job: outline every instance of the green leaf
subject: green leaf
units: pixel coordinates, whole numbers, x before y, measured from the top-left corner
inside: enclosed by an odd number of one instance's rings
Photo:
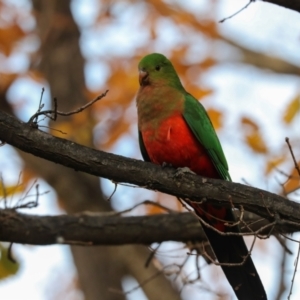
[[[8,256],[9,248],[4,246],[1,243],[0,246],[0,280],[16,274],[18,272],[20,265],[18,262],[14,262],[11,260],[10,260]]]

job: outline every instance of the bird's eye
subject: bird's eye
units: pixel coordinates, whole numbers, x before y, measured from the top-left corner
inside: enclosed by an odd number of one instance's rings
[[[162,66],[157,65],[155,68],[156,71],[160,71],[161,67]]]

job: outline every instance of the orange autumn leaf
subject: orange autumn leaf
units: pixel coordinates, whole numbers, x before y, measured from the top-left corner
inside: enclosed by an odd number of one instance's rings
[[[17,78],[18,74],[16,73],[0,73],[0,92],[4,94],[5,94],[8,89],[10,86],[14,81]]]
[[[146,214],[162,214],[169,213],[168,210],[169,208],[173,211],[179,211],[177,212],[183,211],[181,203],[174,197],[170,195],[167,195],[159,192],[155,194],[153,201],[157,203],[162,206],[150,205],[145,206],[146,212]]]
[[[223,122],[222,123],[223,115],[220,111],[213,109],[207,109],[207,112],[210,118],[215,129],[217,130],[221,128],[222,128]]]
[[[265,169],[265,173],[266,177],[268,175],[276,168],[286,160],[286,157],[282,156],[280,157],[278,157],[270,159],[267,163]]]
[[[29,167],[30,166],[25,165],[22,171],[22,184],[27,185],[29,184],[29,182],[37,178],[37,174],[34,171],[34,170]]]
[[[94,126],[95,126],[95,122],[91,115],[90,111],[87,109],[79,113],[72,115],[69,119],[61,118],[56,122],[50,130],[51,134],[67,139],[68,139],[83,145],[90,146],[93,139],[92,135]]]
[[[40,83],[44,84],[45,82],[45,78],[43,74],[39,71],[35,69],[32,69],[28,71],[27,74],[29,77],[38,83]]]
[[[150,205],[148,209],[147,207],[147,214],[150,215],[158,214],[162,214],[166,213],[166,210],[158,206],[152,205],[151,206]]]
[[[71,133],[74,129],[71,122],[69,121],[60,121],[62,122],[57,122],[55,123],[55,127],[50,129],[50,133],[55,136],[64,137],[62,138],[70,139]]]
[[[207,57],[205,60],[200,63],[200,67],[203,69],[208,69],[214,66],[215,64],[216,66],[216,61],[215,59],[211,57]]]
[[[0,200],[2,200],[8,197],[15,195],[19,193],[23,193],[27,190],[29,182],[34,179],[36,178],[36,174],[30,169],[25,166],[22,171],[21,174],[20,178],[13,184],[8,184],[1,182],[0,183]]]
[[[292,170],[291,169],[291,174],[289,180],[285,183],[284,187],[287,194],[291,193],[299,189],[300,189],[300,177],[298,171],[294,166]],[[299,160],[298,165],[300,168],[300,162]]]
[[[160,214],[166,213],[167,211],[162,207],[157,206],[155,205],[151,205],[151,204],[145,206],[146,212],[147,215]],[[157,193],[155,193],[153,198],[152,201],[159,204],[163,206],[165,206],[165,205],[168,200],[166,200],[168,197],[168,195],[165,195],[159,192]]]
[[[242,125],[247,126],[254,130],[259,130],[259,127],[254,121],[247,117],[242,117],[241,121]]]
[[[205,19],[205,20],[197,18],[193,13],[183,10],[180,6],[172,4],[167,4],[161,1],[155,0],[149,0],[148,2],[152,4],[154,9],[150,11],[154,12],[154,18],[161,15],[167,17],[171,18],[177,24],[187,25],[191,26],[206,35],[212,38],[216,38],[219,37],[218,28],[217,24],[214,20],[212,21]],[[210,5],[210,8],[214,9],[213,1]]]
[[[25,190],[24,185],[20,184],[12,185],[3,185],[1,182],[0,184],[0,200],[6,199],[6,197],[14,195],[23,191]]]
[[[260,132],[259,127],[253,120],[247,117],[242,117],[240,121],[243,127],[245,134],[245,138],[246,142],[251,149],[255,152],[262,154],[266,154],[268,151],[266,144]]]
[[[131,124],[124,118],[122,118],[114,122],[111,122],[109,126],[108,127],[108,133],[105,140],[101,140],[99,141],[101,146],[102,147],[107,149],[113,146],[113,145],[124,133],[128,132]]]
[[[196,86],[192,84],[184,82],[183,83],[183,84],[186,90],[197,99],[201,101],[204,97],[211,95],[213,92],[214,91],[210,89],[206,89],[199,87],[201,86]]]
[[[196,99],[200,100],[205,97],[211,95],[213,92],[213,90],[209,89],[205,89],[199,88],[195,90],[194,89],[194,93],[193,95]]]
[[[254,131],[246,136],[246,141],[247,143],[253,151],[259,153],[264,154],[268,152],[267,146],[266,145],[259,131]]]
[[[289,104],[283,116],[283,120],[286,124],[290,124],[298,113],[300,112],[300,95],[297,95],[296,97],[292,99],[292,100]]]
[[[25,36],[25,32],[22,30],[20,26],[16,24],[12,24],[11,26],[4,27],[0,27],[0,50],[5,54],[3,55],[9,56],[13,49],[15,45],[21,38]]]

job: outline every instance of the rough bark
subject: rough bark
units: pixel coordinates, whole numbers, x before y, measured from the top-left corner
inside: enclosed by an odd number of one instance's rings
[[[170,240],[187,243],[191,242],[196,243],[207,241],[199,221],[192,213],[174,213],[148,216],[128,217],[123,217],[114,214],[92,213],[82,213],[74,215],[46,216],[39,216],[23,214],[13,209],[0,210],[0,240],[8,242],[39,245],[66,244],[87,246],[102,245],[144,244],[149,245],[153,243],[158,243]],[[290,233],[300,229],[300,223],[296,226],[283,226],[279,223],[274,226],[268,227],[269,221],[250,213],[245,215],[243,219],[248,226],[241,227],[243,234],[253,234],[254,231],[264,228],[260,233],[262,235],[279,232]]]
[[[154,164],[132,159],[86,147],[67,140],[56,137],[32,127],[28,124],[19,121],[5,113],[0,112],[0,140],[8,143],[24,151],[70,168],[93,175],[110,179],[115,182],[124,182],[134,184],[152,190],[159,191],[185,199],[192,199],[196,202],[201,202],[208,198],[215,204],[240,207],[257,214],[271,221],[292,225],[293,222],[298,223],[300,219],[300,205],[281,196],[259,189],[241,184],[220,180],[202,177],[188,173],[177,176],[176,171],[172,168],[163,168]],[[84,174],[70,170],[69,177],[73,177],[77,174],[85,175]],[[86,190],[87,195],[82,197],[94,197]],[[70,190],[74,190],[73,185]],[[73,201],[72,196],[69,201]]]
[[[293,10],[297,12],[300,12],[300,2],[297,0],[264,0],[262,1],[267,2],[284,7],[285,8]]]

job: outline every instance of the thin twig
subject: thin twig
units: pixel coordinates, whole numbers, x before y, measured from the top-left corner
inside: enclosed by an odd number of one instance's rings
[[[157,277],[163,273],[164,273],[164,270],[170,266],[166,266],[161,270],[158,271],[151,276],[146,279],[136,286],[129,290],[124,292],[116,289],[110,288],[108,289],[112,292],[114,292],[120,294],[127,295],[141,288],[147,284],[149,282],[153,280]]]
[[[295,168],[297,171],[300,177],[300,169],[299,165],[298,165],[296,160],[295,157],[293,150],[290,144],[288,136],[287,138],[286,136],[285,140],[288,145],[290,151],[295,167]]]
[[[300,243],[298,243],[298,249],[296,258],[295,262],[295,266],[292,279],[291,282],[290,290],[289,292],[288,299],[292,298],[291,297],[294,284],[294,282],[297,271],[299,261],[300,251]],[[297,163],[293,150],[288,137],[286,137],[285,140],[289,148],[289,150],[291,154],[294,164],[295,168],[300,176],[300,169],[298,164]]]
[[[235,16],[247,8],[251,3],[255,1],[256,0],[250,0],[246,5],[236,12],[228,17],[225,18],[219,21],[219,23],[222,23],[227,20]]]
[[[282,251],[282,255],[280,271],[276,273],[280,276],[278,287],[278,291],[276,297],[273,299],[278,300],[283,299],[283,296],[286,290],[285,277],[285,267],[287,259],[287,250],[289,250],[286,244],[286,240],[282,238],[281,242],[279,238],[278,240],[283,247]]]
[[[58,236],[56,239],[56,243],[58,244],[67,245],[86,246],[92,246],[93,244],[93,242],[92,241],[88,242],[76,241],[69,240],[65,240],[62,236]]]
[[[18,187],[24,184],[21,182],[22,172],[23,171],[19,172],[19,174],[18,178],[17,183],[13,189],[11,193],[11,202],[12,200],[12,199],[16,192]]]
[[[43,86],[41,94],[40,99],[39,105],[38,112],[42,112],[41,111],[44,106],[44,104],[42,102],[43,97],[45,89],[44,88]]]
[[[4,181],[1,173],[0,176],[0,182],[3,194],[4,203],[4,207],[7,208],[7,193],[4,183]]]
[[[54,110],[49,110],[41,111],[41,106],[39,106],[39,108],[37,112],[32,116],[31,117],[28,122],[30,124],[35,124],[38,122],[33,120],[37,120],[38,116],[43,115],[47,116],[48,117],[53,120],[56,120],[57,115],[65,116],[69,116],[81,112],[87,108],[88,107],[92,105],[96,102],[105,97],[108,92],[108,90],[107,89],[104,93],[98,96],[94,99],[86,104],[72,111],[66,112],[62,112],[57,110],[57,100],[58,99],[54,98]]]
[[[68,133],[66,132],[62,132],[64,131],[48,126],[40,125],[37,127],[42,128],[47,128],[49,130],[61,133],[61,134],[65,135]]]
[[[114,185],[114,189],[110,196],[106,199],[107,202],[111,202],[110,201],[115,193],[116,193],[118,184],[119,183],[113,182],[115,186]]]
[[[38,203],[40,196],[47,194],[50,191],[46,191],[42,193],[39,192],[39,184],[35,184],[36,182],[37,181],[36,179],[32,185],[31,185],[22,198],[18,200],[17,205],[16,204],[13,208],[14,210],[27,208],[28,209],[38,207]],[[21,202],[30,197],[34,197],[36,198],[32,201],[27,202],[23,204],[21,204]],[[34,185],[35,185],[36,193],[32,195],[29,194]]]
[[[213,264],[219,266],[230,266],[228,267],[242,266],[244,265],[248,257],[250,256],[251,252],[249,251],[246,256],[242,257],[242,261],[238,263],[221,263],[214,260],[206,251],[204,247],[203,246],[201,254],[206,258]],[[189,255],[193,255],[193,253],[186,253]]]
[[[290,290],[289,292],[288,299],[292,298],[291,297],[294,284],[294,282],[297,270],[299,260],[300,252],[300,243],[298,243],[298,249],[296,258],[295,262],[295,266],[292,279],[291,282]]]
[[[187,255],[184,260],[182,264],[179,265],[179,269],[174,279],[174,281],[177,280],[177,279],[181,272],[183,268],[189,259],[190,257],[191,256]],[[196,261],[197,259],[199,257],[196,257]]]
[[[300,244],[300,242],[299,241],[292,238],[282,233],[279,234],[281,235],[285,238],[293,242]]]
[[[15,209],[20,208],[21,206],[22,201],[26,199],[30,196],[29,193],[35,185],[36,183],[37,185],[37,179],[35,179],[31,185],[25,190],[23,194],[19,199],[16,204]]]
[[[163,206],[163,205],[156,202],[154,202],[150,200],[146,200],[142,202],[138,204],[137,204],[130,208],[119,212],[116,212],[116,215],[120,215],[129,212],[142,205],[150,205],[158,207],[170,213],[178,213],[178,212],[167,207]]]
[[[150,254],[145,263],[145,268],[148,268],[149,265],[152,260],[157,252],[157,251],[161,245],[163,243],[160,243],[153,249],[149,247],[152,251],[151,250]]]
[[[8,248],[7,257],[11,262],[16,263],[18,262],[14,259],[14,258],[12,254],[12,249],[13,243],[10,243]]]
[[[282,238],[280,234],[275,233],[273,236],[274,236],[282,247],[285,252],[291,255],[294,253],[288,248],[286,241],[286,239]]]

